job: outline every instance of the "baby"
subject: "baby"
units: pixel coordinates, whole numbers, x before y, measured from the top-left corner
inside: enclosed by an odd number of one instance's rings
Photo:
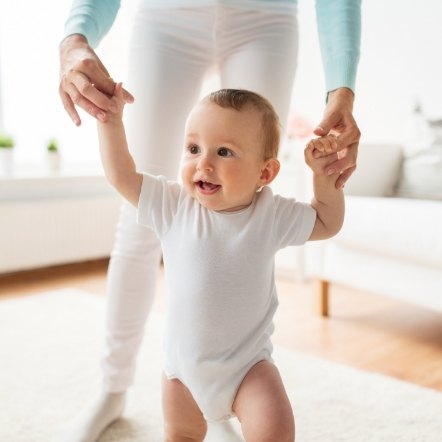
[[[185,129],[181,183],[168,181],[163,177],[139,173],[129,152],[122,119],[124,101],[121,82],[116,87],[113,99],[118,110],[111,114],[108,123],[98,123],[101,158],[108,181],[137,209],[138,223],[154,230],[161,240],[168,292],[165,338],[165,359],[162,391],[166,441],[203,441],[207,428],[206,420],[221,421],[237,415],[246,441],[263,441],[293,442],[295,432],[293,413],[278,370],[272,360],[273,317],[278,304],[274,278],[274,254],[287,245],[302,245],[308,240],[326,239],[336,234],[342,226],[344,215],[344,198],[342,189],[335,189],[336,175],[324,176],[323,169],[337,159],[337,139],[332,136],[312,140],[305,149],[305,160],[313,172],[314,197],[310,205],[274,195],[268,186],[278,174],[280,165],[277,159],[280,131],[278,116],[269,102],[258,94],[244,90],[223,89],[209,95],[200,101],[189,114]]]

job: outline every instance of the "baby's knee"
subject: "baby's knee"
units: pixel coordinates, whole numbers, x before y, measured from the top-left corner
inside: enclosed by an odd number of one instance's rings
[[[164,423],[165,442],[203,442],[207,431],[207,424],[196,402],[187,387],[177,379],[169,379],[163,374],[162,400]]]
[[[261,433],[261,435],[257,434],[252,438],[250,440],[262,442],[276,442],[274,441],[283,442],[295,442],[295,426],[293,420],[286,420],[282,422],[275,423]]]
[[[294,442],[295,440],[295,426],[294,421],[287,421],[284,426],[280,426],[276,429],[275,434],[271,436],[268,440],[269,442],[271,441],[290,442]]]

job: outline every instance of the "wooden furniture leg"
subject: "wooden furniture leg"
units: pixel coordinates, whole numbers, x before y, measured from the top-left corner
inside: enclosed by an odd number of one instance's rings
[[[329,281],[321,280],[319,279],[314,281],[315,287],[315,296],[317,300],[317,310],[320,315],[324,317],[329,317],[329,288],[330,284]]]

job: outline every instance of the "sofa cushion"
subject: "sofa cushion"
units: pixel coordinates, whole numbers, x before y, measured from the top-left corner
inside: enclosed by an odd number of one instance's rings
[[[436,144],[418,153],[411,157],[404,159],[400,179],[397,190],[397,195],[401,197],[415,198],[436,199],[442,200],[442,143]]]
[[[333,240],[346,246],[363,251],[405,261],[442,268],[442,201],[408,199],[404,198],[386,198],[347,196],[346,201],[346,213],[344,225],[341,231]]]
[[[400,197],[411,198],[437,199],[442,200],[442,176],[441,172],[442,164],[442,119],[431,120],[423,114],[422,110],[419,105],[414,109],[411,139],[404,146],[404,158],[396,195]]]
[[[403,157],[402,146],[391,144],[360,144],[358,151],[358,161],[356,170],[346,184],[345,191],[346,195],[371,196],[393,196],[398,180]]]

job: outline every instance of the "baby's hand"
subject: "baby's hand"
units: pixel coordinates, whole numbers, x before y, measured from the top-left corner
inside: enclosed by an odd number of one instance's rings
[[[330,134],[325,136],[310,140],[304,151],[305,159],[306,163],[312,170],[315,174],[324,174],[324,169],[329,165],[338,159],[337,146],[337,136]]]
[[[309,142],[317,152],[313,152],[315,158],[332,153],[337,151],[338,144],[336,135],[332,134],[328,134],[328,135],[313,139]]]
[[[116,84],[113,96],[111,97],[112,105],[111,109],[108,112],[109,116],[109,120],[122,119],[124,107],[126,103],[124,96],[123,87],[121,82]]]

